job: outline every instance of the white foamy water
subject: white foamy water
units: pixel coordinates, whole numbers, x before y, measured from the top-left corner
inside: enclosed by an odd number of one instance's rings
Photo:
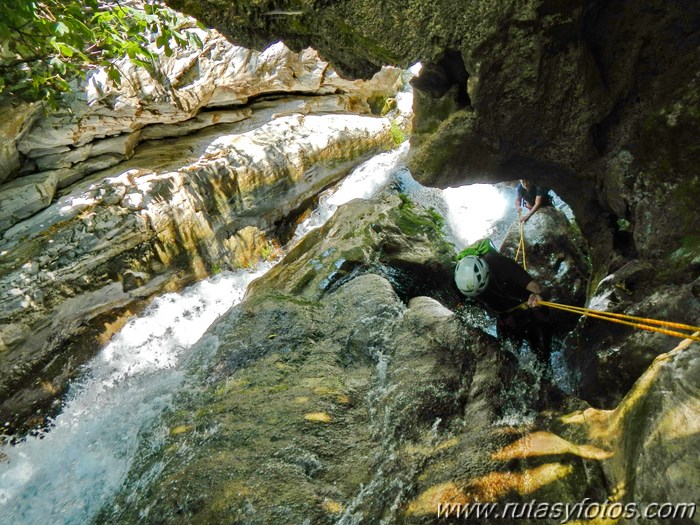
[[[338,185],[320,195],[318,207],[311,215],[296,227],[293,244],[299,240],[310,231],[323,225],[334,214],[338,207],[356,198],[369,199],[389,184],[394,183],[398,189],[426,208],[433,208],[445,218],[448,238],[455,244],[458,249],[488,235],[492,235],[497,246],[505,236],[507,228],[516,218],[514,209],[511,189],[487,184],[475,184],[441,190],[436,188],[425,187],[415,181],[404,165],[409,149],[409,143],[405,141],[399,148],[373,157],[359,166]],[[506,220],[505,221],[498,229],[495,223]]]
[[[62,413],[55,418],[53,428],[39,437],[29,437],[18,445],[0,447],[6,458],[0,461],[0,523],[35,525],[39,523],[76,524],[88,522],[119,488],[128,472],[143,433],[148,431],[184,381],[186,369],[180,365],[191,347],[217,318],[241,300],[249,283],[272,267],[270,262],[258,266],[254,272],[244,271],[223,274],[203,281],[177,294],[166,294],[156,299],[140,317],[132,319],[86,367],[84,378],[71,386]],[[341,205],[355,198],[370,198],[386,184],[393,170],[403,161],[408,147],[407,142],[402,148],[376,156],[359,166],[333,190],[325,193],[317,209],[297,233],[298,239],[311,229],[323,225]]]
[[[199,283],[179,293],[170,293],[157,298],[139,318],[132,319],[88,365],[83,379],[71,386],[63,411],[54,421],[54,428],[40,437],[31,437],[15,446],[5,446],[1,450],[7,457],[0,465],[0,523],[27,524],[77,524],[87,522],[123,481],[139,442],[139,435],[161,412],[184,379],[185,371],[177,365],[216,318],[240,301],[249,282],[267,270],[267,264],[253,272],[243,271],[222,274]]]
[[[177,294],[165,294],[159,298],[140,316],[131,320],[87,366],[83,379],[72,385],[62,413],[55,418],[53,428],[41,437],[31,437],[17,445],[0,448],[6,459],[0,459],[0,523],[27,524],[79,524],[88,522],[119,488],[128,472],[143,434],[148,432],[184,381],[187,371],[182,365],[192,346],[218,317],[241,300],[249,282],[269,269],[269,262],[250,272],[225,273],[201,282]],[[422,205],[434,208],[444,216],[452,239],[458,247],[490,233],[507,199],[502,191],[487,185],[473,185],[443,191],[419,186],[403,166],[408,147],[406,143],[396,150],[378,155],[359,166],[338,185],[320,197],[318,209],[298,228],[291,245],[312,229],[322,226],[342,204],[356,198],[370,198],[387,185],[394,185]]]
[[[297,227],[292,244],[299,240],[310,231],[323,225],[335,212],[339,206],[357,198],[368,199],[375,195],[389,182],[396,171],[402,167],[407,155],[409,146],[407,140],[394,150],[374,156],[357,167],[335,187],[320,194],[318,207],[302,222]]]
[[[496,234],[505,236],[505,232],[496,232],[492,230],[494,223],[505,216],[509,204],[512,208],[512,199],[508,200],[507,195],[504,191],[493,185],[485,184],[474,184],[455,188],[447,188],[442,192],[450,214],[447,218],[454,233],[458,246],[465,246],[474,242],[487,235]]]

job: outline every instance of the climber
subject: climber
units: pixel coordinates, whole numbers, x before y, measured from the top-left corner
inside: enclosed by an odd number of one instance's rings
[[[464,295],[477,299],[496,320],[498,339],[511,341],[517,349],[524,338],[528,341],[530,348],[544,366],[545,374],[551,375],[550,355],[551,351],[552,330],[546,310],[538,307],[538,303],[547,292],[516,261],[498,253],[494,248],[481,255],[466,255],[460,259],[455,270],[455,281],[458,288]]]
[[[530,211],[525,215],[519,219],[523,223],[527,222],[532,216],[536,212],[541,208],[552,205],[552,200],[548,188],[540,187],[527,180],[521,179],[516,189],[515,205],[519,215],[521,214],[523,204]]]

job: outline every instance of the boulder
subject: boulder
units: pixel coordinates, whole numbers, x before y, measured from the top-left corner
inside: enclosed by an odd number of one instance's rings
[[[222,317],[193,349],[195,366],[183,394],[153,432],[168,437],[155,449],[149,436],[121,494],[98,515],[98,520],[124,524],[138,519],[144,522],[269,523],[284,516],[284,521],[423,523],[435,516],[437,503],[579,499],[604,485],[595,468],[600,458],[561,439],[545,462],[515,452],[532,428],[498,423],[506,408],[508,383],[532,381],[491,336],[465,322],[443,303],[404,285],[408,267],[428,280],[440,271],[445,242],[431,213],[392,195],[366,202],[358,200],[345,204],[316,235],[309,235],[270,272],[254,282],[243,301]],[[356,261],[354,267],[342,268],[341,259]],[[152,476],[154,465],[161,465],[158,476]],[[582,408],[573,399],[569,407]]]
[[[648,369],[641,376],[617,406],[612,411],[590,408],[569,413],[556,425],[559,432],[569,438],[606,452],[607,458],[601,464],[609,487],[613,488],[609,503],[634,504],[640,513],[650,504],[656,504],[655,512],[660,512],[659,505],[665,505],[665,512],[676,512],[667,517],[681,523],[697,523],[696,503],[697,485],[695,473],[700,466],[698,460],[698,412],[700,401],[697,388],[698,366],[700,359],[697,345],[686,340],[668,352],[659,354]],[[657,523],[655,519],[640,519],[639,523]],[[675,504],[676,508],[670,508],[667,503]]]
[[[583,238],[575,223],[570,222],[564,213],[555,207],[546,207],[537,211],[524,225],[522,231],[524,249],[519,249],[521,236],[519,222],[515,222],[508,231],[500,248],[500,252],[523,263],[523,256],[526,268],[533,278],[546,288],[550,301],[566,305],[582,306],[586,299],[590,267],[586,257],[587,251],[583,243]],[[550,313],[559,333],[563,335],[573,329],[578,319],[575,315],[551,309]]]

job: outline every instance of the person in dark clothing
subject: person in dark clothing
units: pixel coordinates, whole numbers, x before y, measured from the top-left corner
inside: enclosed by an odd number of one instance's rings
[[[455,282],[462,293],[479,301],[491,315],[496,317],[497,332],[499,339],[512,341],[516,349],[523,340],[527,341],[530,348],[544,366],[547,373],[551,373],[550,360],[552,332],[547,313],[544,309],[537,307],[537,303],[542,300],[543,288],[517,262],[495,251],[490,251],[480,256],[466,256],[460,260],[455,271]]]
[[[524,223],[528,221],[540,208],[552,205],[552,199],[547,188],[537,186],[529,181],[521,179],[516,189],[516,194],[515,205],[519,215],[522,213],[522,206],[524,206],[529,210],[527,214],[521,217],[520,221]]]

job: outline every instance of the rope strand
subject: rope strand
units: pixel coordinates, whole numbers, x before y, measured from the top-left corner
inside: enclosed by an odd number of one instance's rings
[[[517,251],[516,252],[515,261],[517,262],[521,249],[522,249],[523,261],[523,270],[527,270],[525,255],[524,231],[524,227],[521,219],[522,209],[519,208],[518,213],[518,220],[520,228],[520,239]]]
[[[564,305],[547,301],[538,301],[538,305],[542,305],[576,314],[584,315],[595,318],[626,325],[649,331],[652,331],[686,339],[691,339],[695,341],[700,341],[700,327],[684,324],[632,316],[610,312],[606,312],[568,305]],[[696,332],[696,334],[690,334],[649,326],[653,324],[670,327]]]

